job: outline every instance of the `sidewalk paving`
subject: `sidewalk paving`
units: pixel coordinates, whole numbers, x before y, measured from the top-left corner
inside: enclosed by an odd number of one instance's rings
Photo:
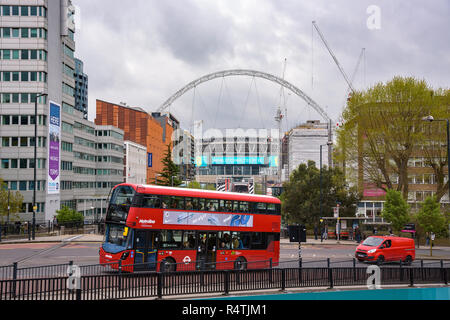
[[[5,244],[10,244],[33,243],[56,243],[65,241],[76,242],[102,242],[104,238],[104,235],[92,234],[73,234],[69,235],[65,235],[43,236],[41,237],[36,235],[35,240],[28,240],[28,238],[16,239],[6,239],[2,238],[0,245]]]

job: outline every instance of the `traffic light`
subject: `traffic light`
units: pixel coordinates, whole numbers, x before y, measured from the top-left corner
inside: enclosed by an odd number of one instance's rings
[[[292,226],[288,226],[288,230],[289,238],[290,242],[306,242],[306,227],[303,225],[290,225]]]

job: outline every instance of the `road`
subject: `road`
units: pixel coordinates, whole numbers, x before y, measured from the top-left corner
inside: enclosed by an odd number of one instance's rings
[[[60,264],[65,264],[71,261],[78,265],[90,265],[99,263],[99,254],[100,242],[68,242],[50,243],[30,243],[0,244],[0,266],[9,265],[15,262],[19,263],[21,267],[25,267]],[[326,258],[330,258],[333,266],[352,266],[356,242],[355,245],[347,244],[302,244],[302,258],[304,267],[323,267],[327,266]],[[281,267],[297,266],[299,262],[293,262],[298,260],[298,244],[281,243],[280,257]],[[429,255],[429,249],[416,249],[416,255]],[[443,250],[433,249],[433,255],[437,257],[444,255]],[[413,265],[420,265],[420,261],[416,261]],[[365,265],[357,262],[358,266]],[[433,263],[427,260],[427,264]],[[447,249],[445,254],[449,254]]]

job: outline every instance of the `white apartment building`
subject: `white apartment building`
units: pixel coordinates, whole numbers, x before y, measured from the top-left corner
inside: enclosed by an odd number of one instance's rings
[[[147,167],[149,159],[148,158],[147,148],[144,146],[131,141],[124,141],[124,150],[125,154],[124,163],[125,161],[124,169],[124,173],[125,177],[124,181],[127,183],[140,184],[146,184]]]

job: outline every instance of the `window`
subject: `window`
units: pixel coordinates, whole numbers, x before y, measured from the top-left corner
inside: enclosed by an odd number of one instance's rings
[[[10,60],[11,58],[11,50],[3,50],[3,59],[6,60]]]
[[[245,212],[243,213],[249,212],[249,203],[247,202],[240,202],[240,210],[238,211],[243,212]]]
[[[161,231],[160,240],[160,248],[163,249],[178,249],[182,248],[182,230],[163,230]]]
[[[11,13],[10,6],[5,6],[7,5],[3,6],[2,5],[3,11],[3,16],[10,16]]]
[[[11,36],[11,28],[2,28],[3,32],[3,38],[10,38]]]
[[[246,232],[231,232],[231,249],[249,249],[250,247],[250,233]]]
[[[183,234],[183,248],[186,249],[195,249],[195,231],[184,231]]]
[[[28,16],[28,6],[21,6],[21,16]]]
[[[106,233],[106,242],[119,246],[124,247],[126,247],[128,238],[130,234],[131,233],[127,233],[126,232],[127,236],[123,235],[125,234],[125,226],[113,225],[108,225],[108,229]]]
[[[22,28],[21,31],[21,37],[24,38],[28,38],[29,36],[29,28]]]
[[[27,191],[27,181],[20,181],[19,184],[19,190],[22,191]]]
[[[266,203],[256,203],[255,212],[253,213],[266,214]]]
[[[10,145],[10,141],[9,137],[2,137],[2,147],[9,147]]]
[[[28,165],[27,167],[28,162],[27,159],[20,159],[20,169],[27,169]]]
[[[232,240],[231,236],[231,232],[228,231],[218,232],[219,244],[219,248],[222,249],[231,249],[231,240]]]
[[[19,123],[22,125],[28,125],[28,116],[21,116],[20,119],[21,122]]]
[[[7,82],[11,81],[11,72],[3,72],[3,79],[1,79],[5,82]]]
[[[266,249],[267,247],[267,240],[266,233],[256,232],[251,234],[251,248],[254,249]]]
[[[211,199],[206,199],[207,203],[206,206],[207,206],[206,210],[211,211],[218,211],[219,205],[219,200]]]
[[[35,71],[31,72],[30,73],[30,81],[37,81],[37,72],[33,72]]]
[[[9,159],[2,159],[1,162],[1,168],[4,169],[9,169]]]
[[[28,138],[26,137],[20,137],[20,146],[23,147],[28,147]]]
[[[276,209],[276,205],[272,203],[268,203],[267,206],[267,214],[276,215],[277,213]]]

